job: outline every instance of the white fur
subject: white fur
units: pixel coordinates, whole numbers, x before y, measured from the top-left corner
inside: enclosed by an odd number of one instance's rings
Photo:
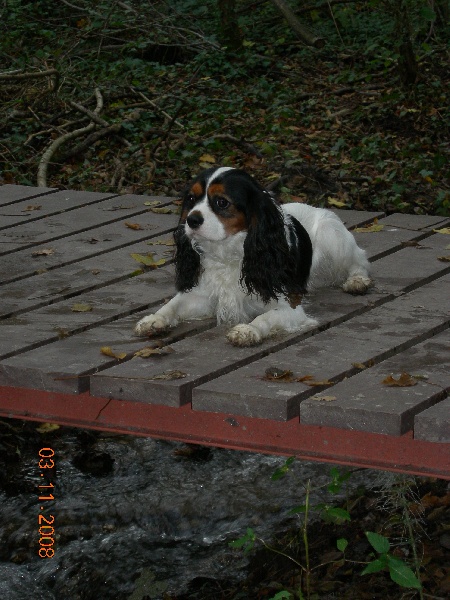
[[[236,324],[226,336],[232,344],[239,346],[251,346],[259,343],[265,338],[277,332],[295,332],[307,330],[317,325],[317,321],[308,317],[300,305],[293,309],[283,296],[264,304],[258,296],[246,293],[239,282],[243,256],[243,244],[247,233],[243,232],[224,238],[225,231],[220,221],[209,207],[205,198],[193,208],[201,213],[206,221],[194,231],[186,225],[186,234],[192,239],[194,247],[201,254],[203,270],[198,284],[192,291],[179,293],[153,315],[146,316],[137,323],[135,330],[138,335],[162,332],[177,325],[181,320],[202,319],[216,316],[218,323]],[[291,214],[303,225],[310,236],[313,248],[313,257],[309,289],[332,285],[341,285],[344,291],[351,293],[364,293],[371,283],[368,273],[369,265],[364,251],[357,246],[354,238],[339,219],[330,211],[298,203],[284,204],[280,210],[285,212],[285,223]],[[223,170],[218,169],[207,183],[207,187]]]

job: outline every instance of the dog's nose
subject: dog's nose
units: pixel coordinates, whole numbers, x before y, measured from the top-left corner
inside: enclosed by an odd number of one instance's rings
[[[196,229],[202,225],[204,221],[204,219],[201,213],[197,211],[193,211],[186,219],[187,223],[191,229]]]

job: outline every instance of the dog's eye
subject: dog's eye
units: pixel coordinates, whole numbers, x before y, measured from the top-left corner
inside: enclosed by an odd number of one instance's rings
[[[224,197],[217,197],[215,201],[218,208],[223,209],[229,208],[227,207],[230,206],[230,202]]]
[[[196,199],[194,195],[192,194],[188,194],[185,198],[185,203],[190,206],[193,206],[195,202]]]

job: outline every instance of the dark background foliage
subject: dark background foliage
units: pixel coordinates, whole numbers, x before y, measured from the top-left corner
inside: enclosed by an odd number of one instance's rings
[[[290,0],[289,6],[321,42],[317,47],[304,44],[273,2],[234,0],[119,1],[115,0],[34,1],[4,0],[0,7],[0,182],[126,193],[177,194],[192,175],[205,166],[224,164],[245,168],[264,184],[273,186],[286,201],[307,201],[317,205],[418,213],[448,214],[450,207],[448,168],[449,125],[448,0],[386,0],[356,1]]]

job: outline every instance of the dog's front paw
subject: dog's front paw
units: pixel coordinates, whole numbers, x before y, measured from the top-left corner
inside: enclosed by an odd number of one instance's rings
[[[167,319],[163,316],[155,314],[151,314],[141,319],[136,325],[134,330],[136,334],[140,336],[144,335],[161,333],[169,329],[171,325]]]
[[[226,337],[228,341],[232,344],[236,346],[244,347],[253,346],[261,343],[263,338],[258,329],[250,324],[240,324],[233,327],[228,333]]]
[[[342,286],[343,291],[350,294],[359,295],[366,293],[371,284],[371,279],[364,276],[356,275],[348,278],[346,282]]]

